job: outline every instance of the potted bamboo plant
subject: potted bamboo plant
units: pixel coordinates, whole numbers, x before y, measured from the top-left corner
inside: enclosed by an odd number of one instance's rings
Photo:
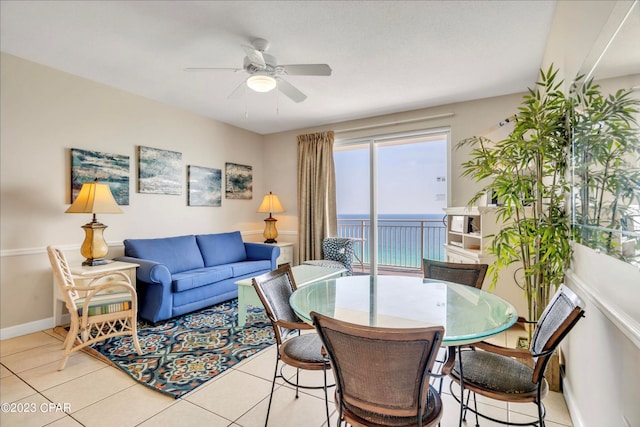
[[[562,82],[556,81],[557,71],[550,67],[547,72],[540,71],[540,78],[535,89],[529,89],[516,115],[514,129],[506,139],[495,143],[483,137],[473,137],[461,141],[458,146],[471,146],[470,159],[462,164],[462,175],[470,177],[484,185],[470,201],[469,205],[475,204],[477,200],[489,194],[500,201],[496,211],[497,218],[505,225],[495,234],[489,251],[495,258],[488,271],[494,288],[501,270],[514,263],[518,265],[517,283],[523,290],[526,296],[529,321],[536,321],[544,310],[555,290],[562,282],[571,257],[570,232],[565,196],[570,190],[566,175],[571,144],[570,121],[571,103],[561,90]]]
[[[574,85],[572,89],[575,111],[573,118],[574,206],[575,239],[583,244],[630,262],[640,262],[637,233],[640,232],[637,225],[640,215],[640,143],[637,118],[640,101],[632,96],[631,90],[620,90],[605,96],[598,85],[590,81],[582,85]]]

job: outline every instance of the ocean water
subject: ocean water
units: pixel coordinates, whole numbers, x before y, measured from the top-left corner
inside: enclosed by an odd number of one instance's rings
[[[446,229],[444,221],[444,213],[427,213],[425,214],[382,214],[378,216],[378,246],[377,253],[379,265],[390,266],[421,268],[422,258],[445,260],[444,247],[446,240]],[[358,258],[368,263],[370,259],[368,240],[370,233],[370,221],[367,214],[338,214],[338,236],[351,237],[357,239],[355,247]]]

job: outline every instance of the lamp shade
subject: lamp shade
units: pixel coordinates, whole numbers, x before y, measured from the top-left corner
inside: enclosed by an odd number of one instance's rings
[[[268,75],[261,74],[253,75],[247,79],[246,83],[249,88],[257,92],[268,92],[272,90],[276,87],[277,84],[276,79]]]
[[[84,266],[96,266],[105,264],[108,262],[103,258],[107,255],[109,248],[103,236],[103,231],[107,226],[97,221],[96,214],[109,213],[123,213],[117,204],[107,184],[100,184],[97,179],[90,183],[84,183],[76,199],[64,213],[88,213],[93,214],[93,220],[89,223],[82,226],[85,232],[85,239],[81,247],[81,254],[87,259],[81,264]]]
[[[77,197],[70,207],[64,213],[90,213],[94,214],[111,213],[123,213],[117,204],[109,188],[108,184],[100,184],[97,179],[90,183],[84,183]]]
[[[285,211],[282,205],[279,200],[278,196],[271,193],[271,192],[267,195],[265,195],[257,211],[257,212],[262,213],[280,213]]]

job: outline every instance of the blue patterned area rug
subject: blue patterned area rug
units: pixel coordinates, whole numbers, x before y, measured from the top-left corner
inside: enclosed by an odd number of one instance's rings
[[[142,321],[138,323],[138,338],[144,355],[140,356],[134,350],[131,337],[116,337],[94,345],[92,348],[107,358],[116,366],[144,385],[165,394],[178,398],[208,381],[244,359],[253,355],[275,343],[273,330],[263,308],[248,307],[247,322],[244,327],[237,327],[237,298],[202,310],[152,325]]]

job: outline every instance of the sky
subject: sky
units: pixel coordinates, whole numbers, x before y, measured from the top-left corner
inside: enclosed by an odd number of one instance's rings
[[[378,214],[442,214],[447,204],[447,156],[447,146],[446,137],[442,139],[408,144],[382,145],[377,147],[378,169]],[[369,210],[369,163],[368,144],[361,149],[355,150],[333,151],[336,170],[338,215],[345,214],[366,214]]]

